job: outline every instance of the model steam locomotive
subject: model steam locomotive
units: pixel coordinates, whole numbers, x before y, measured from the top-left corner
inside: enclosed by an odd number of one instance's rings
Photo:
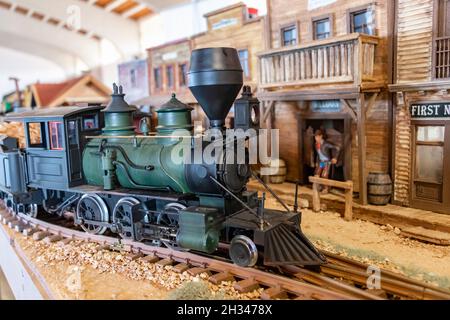
[[[230,155],[224,138],[216,158],[223,162],[189,161],[175,163],[172,152],[189,138],[188,154],[183,159],[193,158],[195,144],[200,140],[202,150],[217,142],[207,142],[193,135],[191,108],[177,100],[175,96],[158,111],[157,136],[143,129],[143,135],[136,135],[132,114],[137,110],[125,102],[122,88],[115,85],[111,103],[106,107],[64,107],[26,112],[10,116],[6,121],[22,121],[25,129],[26,147],[19,150],[16,138],[5,137],[1,138],[0,167],[0,192],[5,203],[17,213],[36,217],[40,209],[57,216],[73,211],[75,223],[91,234],[102,234],[109,230],[124,238],[179,250],[190,250],[208,253],[216,252],[221,242],[229,243],[229,255],[237,265],[252,266],[259,262],[268,265],[296,264],[303,265],[318,265],[326,261],[300,230],[301,213],[285,212],[264,209],[264,198],[259,198],[257,193],[245,189],[252,172],[248,161],[239,164],[235,161],[227,161]],[[189,87],[208,117],[211,127],[225,135],[225,119],[234,102],[235,108],[235,129],[259,129],[259,102],[253,96],[249,87],[244,87],[242,98],[235,100],[243,85],[243,72],[236,50],[231,48],[210,48],[192,51]],[[187,133],[183,136],[176,135],[180,129]]]

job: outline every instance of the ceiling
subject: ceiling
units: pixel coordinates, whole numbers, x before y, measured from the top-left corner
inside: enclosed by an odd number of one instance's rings
[[[53,54],[55,62],[67,61],[67,58],[60,55],[68,55],[72,58],[79,58],[90,67],[95,67],[99,60],[99,42],[103,39],[109,40],[123,59],[128,59],[141,51],[139,35],[139,20],[148,17],[169,7],[189,2],[193,0],[52,0],[0,0],[0,15],[2,22],[0,26],[0,33],[3,37],[0,45],[40,56],[47,55],[50,50]],[[74,19],[78,14],[79,22],[74,24]]]

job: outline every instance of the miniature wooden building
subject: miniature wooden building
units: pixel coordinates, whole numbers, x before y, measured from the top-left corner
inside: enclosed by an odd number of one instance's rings
[[[91,104],[100,104],[108,102],[111,94],[110,89],[94,77],[90,75],[86,75],[75,78],[59,83],[37,83],[30,86],[30,90],[32,94],[32,98],[28,107],[40,107],[44,108],[48,107],[67,106]]]
[[[138,105],[151,107],[155,122],[157,116],[154,111],[170,100],[172,94],[176,94],[177,99],[194,108],[192,116],[194,121],[205,121],[205,116],[188,87],[187,76],[189,69],[191,50],[191,43],[190,39],[186,38],[148,49],[149,83],[149,89],[150,95],[136,102]]]
[[[446,0],[396,0],[396,10],[397,28],[395,82],[390,87],[391,91],[396,93],[394,119],[395,124],[394,131],[394,203],[403,205],[446,213],[450,213],[450,150],[450,26],[449,22],[450,2]]]
[[[255,90],[257,86],[258,78],[258,59],[257,54],[264,49],[264,18],[256,15],[254,11],[242,3],[239,3],[211,12],[205,15],[207,20],[208,28],[207,32],[192,37],[192,48],[195,49],[211,47],[233,47],[237,49],[239,54],[244,72],[244,81]]]
[[[144,98],[149,96],[149,68],[147,59],[136,59],[120,64],[118,67],[119,82],[123,89],[126,94],[125,99],[128,103],[133,104],[137,101]]]
[[[172,93],[176,93],[179,100],[187,104],[193,104],[197,103],[190,91],[187,82],[187,75],[189,68],[191,45],[189,39],[183,39],[176,41],[148,49],[148,61],[150,73],[150,97],[143,99],[144,103],[158,107],[162,105],[168,101]]]
[[[288,180],[299,180],[305,183],[314,170],[314,130],[324,129],[330,140],[341,148],[339,160],[330,177],[339,180],[352,180],[362,202],[367,203],[367,178],[370,172],[389,172],[390,112],[390,101],[387,86],[389,79],[389,17],[392,1],[348,0],[314,1],[292,0],[272,0],[267,3],[270,22],[267,34],[272,49],[259,54],[260,77],[258,97],[262,100],[267,127],[280,129],[280,157],[286,160],[288,165]]]

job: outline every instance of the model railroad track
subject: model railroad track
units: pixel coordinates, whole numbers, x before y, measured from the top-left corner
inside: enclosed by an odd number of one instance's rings
[[[433,286],[404,276],[390,271],[381,269],[380,272],[380,288],[377,292],[377,294],[391,298],[423,300],[436,300],[441,299],[450,300],[450,291]],[[327,276],[343,279],[351,282],[359,286],[365,286],[368,276],[367,272],[369,265],[344,257],[326,251],[322,251],[329,263],[321,267],[321,273]]]
[[[265,289],[261,295],[261,299],[296,299],[303,300],[364,299],[381,300],[390,297],[397,297],[415,299],[450,299],[450,294],[444,290],[429,286],[420,282],[383,270],[381,274],[381,291],[363,290],[368,276],[366,272],[368,266],[361,263],[323,251],[330,263],[320,267],[320,271],[312,270],[296,266],[284,266],[278,269],[290,278],[252,268],[242,268],[229,262],[191,253],[150,246],[143,243],[123,239],[120,244],[122,250],[127,251],[132,259],[142,259],[162,266],[173,265],[176,272],[187,272],[194,276],[199,274],[206,273],[210,275],[209,280],[216,285],[224,281],[236,281],[234,288],[239,292],[244,293],[251,292],[259,288]],[[103,245],[105,249],[117,247],[118,239],[113,237],[92,235],[75,229],[70,221],[59,221],[57,225],[49,221],[44,221],[21,215],[15,215],[5,209],[0,209],[0,221],[16,231],[32,237],[37,241],[69,243],[77,240],[95,242]],[[36,273],[39,280],[43,281],[37,270],[28,265]]]
[[[122,240],[121,245],[123,250],[126,250],[132,259],[141,259],[163,266],[172,265],[177,272],[187,272],[194,276],[204,273],[210,274],[209,281],[216,284],[226,281],[236,281],[234,288],[241,293],[251,292],[260,288],[264,289],[261,295],[262,299],[334,300],[357,299],[352,295],[333,291],[293,279],[255,269],[240,267],[226,262],[220,261],[186,252],[181,252],[159,247],[154,247],[141,243],[128,240]],[[18,232],[31,237],[36,241],[44,241],[50,243],[60,242],[65,245],[73,241],[86,241],[98,243],[106,248],[114,248],[119,243],[117,238],[93,235],[19,214],[15,215],[7,210],[0,209],[0,219],[3,224]],[[43,280],[38,271],[29,264],[28,265],[41,283]],[[45,283],[40,284],[45,288]]]

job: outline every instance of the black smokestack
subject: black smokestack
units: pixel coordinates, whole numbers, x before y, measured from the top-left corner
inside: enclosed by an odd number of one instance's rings
[[[225,125],[225,120],[237,96],[243,85],[243,72],[237,51],[235,48],[208,48],[204,49],[199,49],[192,52],[189,76],[189,87],[195,97],[203,109],[210,121],[211,126],[215,128],[221,128]]]

